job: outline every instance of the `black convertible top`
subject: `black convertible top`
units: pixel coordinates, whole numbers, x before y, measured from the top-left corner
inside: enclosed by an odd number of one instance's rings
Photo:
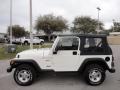
[[[61,34],[57,36],[72,36],[85,37],[99,37],[97,38],[107,37],[107,35],[105,34]]]

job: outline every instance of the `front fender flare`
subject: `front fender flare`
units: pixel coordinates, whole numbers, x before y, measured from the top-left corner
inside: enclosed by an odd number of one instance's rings
[[[40,67],[35,60],[32,60],[28,59],[30,60],[25,59],[17,60],[15,59],[10,61],[10,66],[7,70],[7,72],[11,72],[13,68],[17,68],[19,65],[26,64],[30,65],[36,69],[34,70],[41,71],[41,68]],[[12,63],[11,64],[11,62],[12,62]]]

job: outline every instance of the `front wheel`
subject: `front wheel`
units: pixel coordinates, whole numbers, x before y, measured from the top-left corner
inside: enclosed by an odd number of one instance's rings
[[[22,65],[21,65],[17,67],[14,73],[14,79],[17,84],[22,86],[26,86],[32,84],[36,77],[36,73],[34,69],[34,68],[29,65],[24,65],[26,64]]]
[[[95,85],[93,86],[98,85],[100,84],[104,82],[103,81],[105,80],[105,71],[100,65],[96,64],[92,64],[88,66],[87,66],[84,73],[84,77],[87,83],[91,85]]]
[[[41,40],[40,45],[43,45],[45,43],[42,41]]]

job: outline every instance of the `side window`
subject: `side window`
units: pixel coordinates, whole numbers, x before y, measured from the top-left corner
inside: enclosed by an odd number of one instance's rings
[[[84,53],[90,54],[94,53],[95,54],[100,54],[104,52],[103,43],[102,38],[85,38],[84,48],[83,46],[84,49],[83,50]]]
[[[33,37],[33,39],[40,39],[37,37]]]
[[[85,42],[84,48],[95,47],[101,47],[102,43],[102,39],[100,38],[87,38],[86,37]]]
[[[61,38],[60,41],[59,41],[57,46],[58,50],[78,50],[79,42],[79,38],[73,37],[66,38],[65,36],[65,38]]]

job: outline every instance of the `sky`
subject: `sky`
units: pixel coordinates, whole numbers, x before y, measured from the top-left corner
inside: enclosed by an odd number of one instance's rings
[[[120,0],[32,0],[33,10],[33,28],[36,20],[38,16],[48,14],[53,14],[57,16],[60,15],[67,19],[69,24],[71,25],[73,24],[71,24],[76,16],[90,16],[92,18],[97,19],[98,13],[96,8],[99,7],[101,8],[100,13],[100,22],[101,20],[104,24],[106,29],[110,28],[112,25],[113,19],[119,22],[120,20]],[[13,25],[16,24],[17,24],[21,26],[25,27],[26,30],[29,30],[29,0],[13,0],[13,21],[12,19]],[[0,0],[0,33],[5,33],[7,32],[7,28],[10,24],[10,0]]]

